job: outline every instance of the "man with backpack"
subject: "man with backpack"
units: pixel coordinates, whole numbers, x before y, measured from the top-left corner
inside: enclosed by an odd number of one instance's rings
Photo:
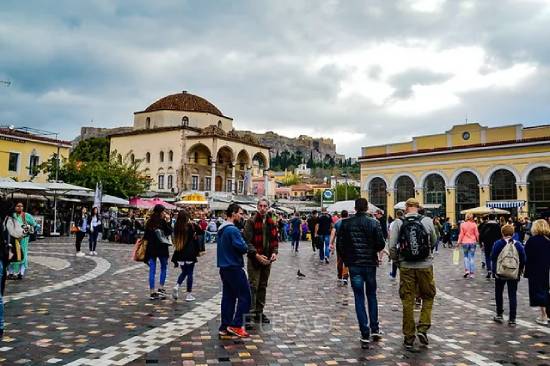
[[[342,258],[343,262],[349,269],[350,278],[355,300],[355,308],[361,334],[360,342],[363,348],[367,348],[371,337],[374,342],[380,340],[382,335],[379,328],[378,315],[376,272],[378,265],[378,253],[384,249],[385,243],[379,221],[367,215],[368,201],[364,198],[360,198],[355,201],[356,216],[342,220],[336,235],[337,239],[336,244],[338,257]],[[368,305],[368,318],[365,306],[365,295]]]
[[[488,221],[484,222],[480,228],[479,235],[480,241],[484,249],[485,256],[485,260],[487,272],[486,279],[495,278],[492,267],[491,254],[493,247],[494,243],[501,238],[501,231],[500,224],[496,220],[496,215],[491,213],[488,217]]]
[[[415,198],[409,198],[406,202],[406,213],[402,220],[397,220],[390,234],[390,255],[392,259],[398,261],[400,272],[400,284],[399,293],[403,308],[403,322],[404,344],[406,349],[413,349],[416,336],[422,345],[427,346],[429,342],[427,332],[431,325],[431,315],[433,303],[436,292],[435,283],[433,275],[432,250],[436,240],[436,232],[431,218],[418,214],[420,204]],[[422,305],[419,322],[415,325],[414,312],[415,300],[417,292],[422,300]]]
[[[502,238],[494,243],[491,254],[492,270],[496,275],[495,286],[496,315],[492,319],[498,323],[503,323],[503,293],[505,284],[508,288],[509,306],[509,317],[508,324],[511,328],[516,326],[517,296],[517,291],[518,283],[525,267],[526,255],[522,244],[517,240],[513,239],[515,228],[511,224],[503,226],[501,230]]]

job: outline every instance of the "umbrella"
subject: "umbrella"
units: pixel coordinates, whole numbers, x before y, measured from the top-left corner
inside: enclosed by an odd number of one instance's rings
[[[510,212],[502,209],[492,208],[485,206],[479,206],[481,207],[476,207],[471,209],[463,210],[459,213],[463,214],[467,214],[470,213],[476,215],[497,214],[503,215],[508,214],[510,214]]]
[[[131,199],[130,198],[129,204],[132,208],[133,207],[141,209],[149,209],[155,206],[153,202],[149,200],[145,200],[138,197],[136,197]]]
[[[106,194],[105,193],[102,197],[102,203],[117,206],[129,206],[129,201],[125,199],[110,195]]]
[[[177,206],[171,204],[157,197],[150,200],[149,200],[152,204],[154,206],[158,204],[159,204],[165,207],[166,209],[173,210],[177,209]]]
[[[54,230],[49,234],[54,236],[58,236],[59,234],[57,231],[57,195],[72,191],[91,191],[89,188],[83,187],[62,182],[63,181],[56,181],[40,184],[42,186],[49,192],[53,192],[54,196]]]
[[[404,210],[406,209],[406,205],[405,201],[402,201],[398,202],[398,203],[394,205],[394,209],[397,210]]]
[[[355,213],[355,200],[349,200],[347,201],[339,201],[335,203],[328,206],[327,209],[328,212],[340,212],[343,210],[349,211],[347,212],[351,214]],[[368,212],[373,213],[375,212],[380,209],[376,206],[370,203],[368,203]]]
[[[13,191],[45,191],[46,189],[40,185],[32,182],[19,182],[14,180],[10,178],[2,178],[0,181],[0,190]]]

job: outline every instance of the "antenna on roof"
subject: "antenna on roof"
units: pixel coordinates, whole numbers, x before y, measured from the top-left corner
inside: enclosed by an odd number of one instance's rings
[[[468,124],[468,116],[466,113],[465,119],[465,123]]]

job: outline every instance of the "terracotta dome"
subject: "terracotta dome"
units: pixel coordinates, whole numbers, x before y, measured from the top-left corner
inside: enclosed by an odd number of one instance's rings
[[[223,116],[222,112],[215,106],[204,98],[188,93],[185,90],[184,92],[167,96],[158,100],[146,108],[144,112],[150,112],[164,110],[184,111],[193,112],[199,112],[208,113],[220,116]]]

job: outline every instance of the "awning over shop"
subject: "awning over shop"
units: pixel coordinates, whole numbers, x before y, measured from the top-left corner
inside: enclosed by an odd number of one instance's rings
[[[493,208],[519,208],[525,206],[526,202],[527,201],[521,200],[495,200],[491,201],[487,201],[486,207],[487,206]]]
[[[227,202],[214,201],[210,203],[210,210],[215,211],[226,211],[230,203],[228,202]]]

